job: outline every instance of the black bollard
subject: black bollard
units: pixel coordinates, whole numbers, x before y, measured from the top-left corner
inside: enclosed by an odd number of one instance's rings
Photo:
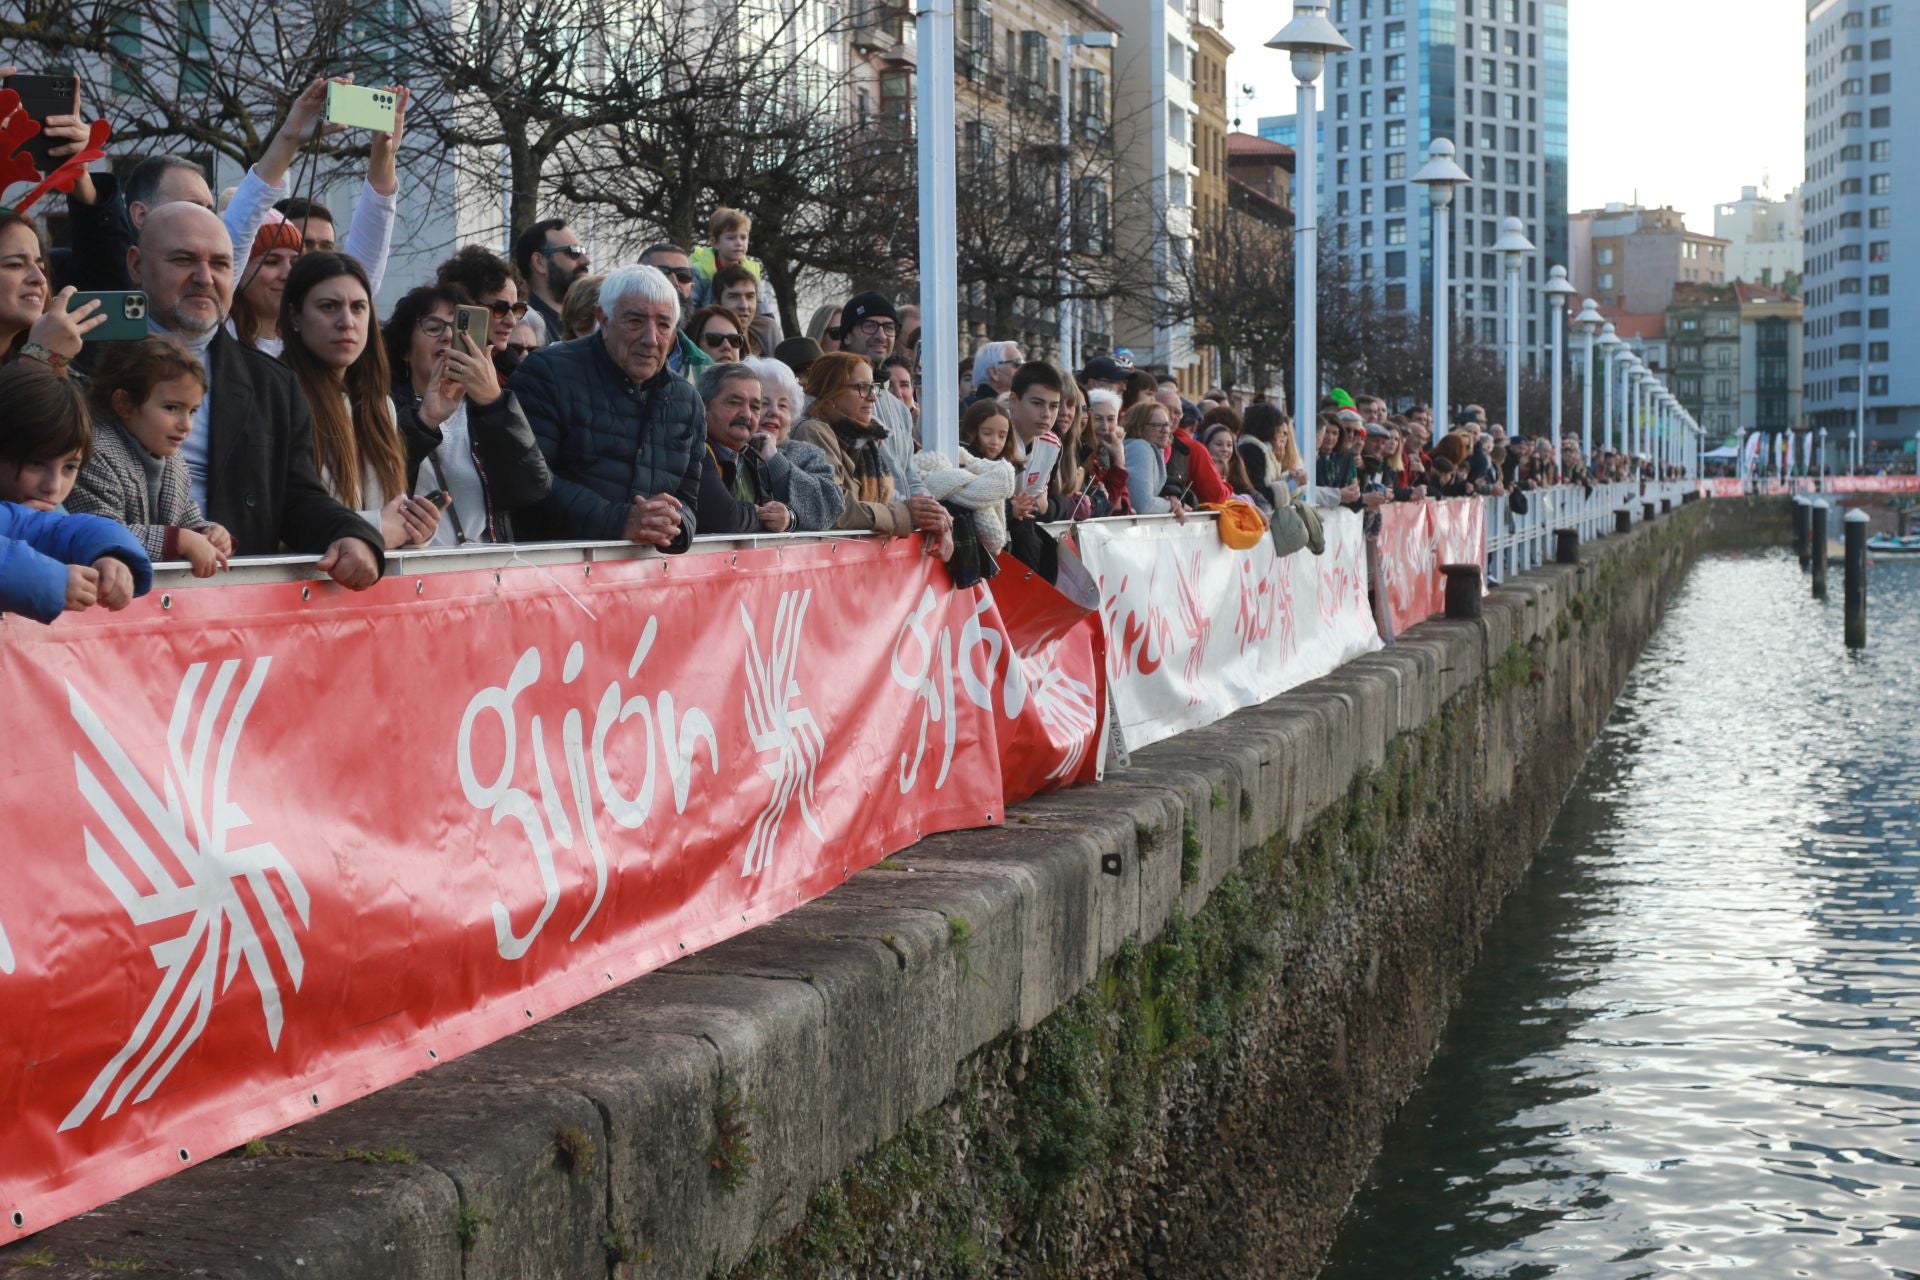
[[[1673,507],[1673,503],[1671,497],[1663,497],[1661,500],[1661,508],[1662,514],[1671,514]]]
[[[1817,500],[1808,505],[1809,512],[1812,586],[1813,598],[1823,600],[1827,598],[1827,588],[1829,553],[1828,538],[1828,508],[1825,502]]]
[[[1630,508],[1620,510],[1615,513],[1615,534],[1623,534],[1629,532],[1631,528],[1632,516]]]
[[[1446,580],[1445,595],[1445,618],[1458,620],[1480,619],[1483,613],[1482,596],[1482,567],[1474,564],[1441,565],[1441,571]]]
[[[1794,501],[1792,511],[1794,549],[1803,570],[1810,568],[1810,507],[1805,503]]]
[[[1656,503],[1650,501],[1643,502],[1643,519],[1647,522],[1651,522],[1657,513]]]
[[[1579,564],[1579,554],[1580,540],[1578,531],[1574,529],[1561,529],[1556,531],[1555,562],[1561,564]]]
[[[1867,578],[1866,547],[1868,532],[1868,518],[1864,510],[1854,509],[1844,518],[1844,626],[1846,647],[1852,649],[1865,648],[1867,641]]]

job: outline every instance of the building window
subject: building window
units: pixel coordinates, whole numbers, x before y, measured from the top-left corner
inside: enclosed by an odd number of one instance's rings
[[[1385,145],[1389,148],[1400,148],[1406,146],[1406,126],[1404,121],[1388,121],[1384,128],[1384,137]]]
[[[1871,11],[1871,22],[1875,28],[1890,27],[1893,23],[1893,4],[1881,4],[1873,7]]]
[[[1874,275],[1869,278],[1868,293],[1873,296],[1888,296],[1890,292],[1890,277],[1886,275]]]
[[[1868,395],[1884,397],[1889,394],[1889,375],[1870,375],[1868,379]]]
[[[1388,81],[1401,81],[1405,79],[1405,55],[1401,54],[1390,55],[1385,59],[1384,74],[1384,79]]]
[[[1876,95],[1885,94],[1891,92],[1891,76],[1887,73],[1880,73],[1871,76],[1871,92]],[[1857,79],[1849,82],[1854,86],[1852,93],[1859,93],[1859,83]]]
[[[1405,23],[1388,23],[1385,29],[1385,47],[1390,50],[1405,48],[1406,42]]]
[[[1406,175],[1406,157],[1404,153],[1393,153],[1386,156],[1384,176],[1388,181],[1405,179]]]
[[[1871,176],[1869,180],[1869,193],[1875,195],[1886,195],[1891,193],[1891,174],[1877,174]]]
[[[1720,378],[1715,380],[1716,400],[1725,401],[1732,398],[1732,380],[1727,378]]]
[[[1385,255],[1385,274],[1389,277],[1404,277],[1406,273],[1406,252],[1392,252]]]
[[[1872,61],[1883,61],[1891,59],[1891,41],[1883,39],[1872,41],[1870,55]]]
[[[1877,263],[1882,263],[1890,261],[1892,256],[1890,241],[1870,242],[1869,249],[1869,261]]]
[[[1186,61],[1187,51],[1184,45],[1175,37],[1169,36],[1167,40],[1167,73],[1169,77],[1185,82],[1188,78]]]
[[[1373,222],[1362,222],[1360,226],[1359,244],[1363,248],[1372,248],[1375,242],[1374,226]]]
[[[1872,329],[1886,329],[1890,327],[1890,311],[1885,308],[1876,308],[1870,310],[1868,314],[1868,327]]]
[[[1390,88],[1383,93],[1383,109],[1388,114],[1397,114],[1405,111],[1405,90],[1398,88]]]
[[[1386,244],[1390,246],[1407,244],[1407,227],[1405,219],[1389,219],[1386,224]],[[1885,276],[1877,279],[1885,280]]]
[[[1887,228],[1891,226],[1891,208],[1882,207],[1869,210],[1868,225],[1873,228]],[[1843,225],[1858,226],[1858,214],[1853,214],[1853,220],[1850,224],[1843,221]]]
[[[1870,116],[1870,127],[1877,129],[1889,128],[1891,124],[1891,109],[1887,107],[1876,107],[1871,109]]]
[[[1891,160],[1891,140],[1878,140],[1870,143],[1869,154],[1869,159],[1875,162],[1886,162]]]

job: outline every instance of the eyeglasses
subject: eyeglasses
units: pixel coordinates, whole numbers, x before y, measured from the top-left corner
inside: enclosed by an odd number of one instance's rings
[[[741,335],[736,332],[722,331],[709,331],[701,335],[702,345],[713,346],[729,345],[744,350],[744,341]]]
[[[878,384],[871,382],[849,384],[846,389],[864,399],[876,399],[881,388]]]
[[[451,331],[453,324],[451,320],[437,316],[427,315],[419,318],[416,323],[418,330],[428,337],[437,339],[444,336]]]
[[[691,267],[657,267],[661,272],[681,284],[691,284],[695,278],[695,274]]]
[[[540,252],[549,257],[558,254],[565,254],[576,262],[583,262],[588,260],[590,256],[589,250],[584,245],[561,245],[541,248]]]
[[[883,334],[890,337],[894,336],[897,331],[897,327],[893,321],[871,320],[861,321],[860,330],[866,336],[878,336]]]
[[[516,319],[522,318],[526,315],[530,305],[525,302],[518,302],[510,303],[502,299],[496,299],[484,304],[495,317],[502,317],[510,314]]]

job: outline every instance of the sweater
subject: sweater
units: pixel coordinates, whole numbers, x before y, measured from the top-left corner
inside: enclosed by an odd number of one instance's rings
[[[939,501],[971,511],[980,541],[989,553],[996,555],[1008,544],[1009,533],[1005,518],[1005,505],[1015,491],[1016,477],[1011,464],[1003,460],[980,459],[963,448],[958,450],[959,466],[954,466],[941,454],[926,452],[916,455],[914,462],[928,493]]]

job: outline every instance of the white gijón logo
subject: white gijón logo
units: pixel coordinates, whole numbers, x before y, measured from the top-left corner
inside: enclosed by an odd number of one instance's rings
[[[797,705],[803,696],[796,677],[804,621],[812,591],[781,593],[768,652],[763,656],[750,614],[742,603],[739,610],[747,639],[745,713],[750,739],[762,759],[761,768],[773,782],[772,794],[752,826],[741,875],[758,875],[770,866],[783,823],[792,804],[798,800],[802,821],[818,840],[826,837],[813,811],[813,782],[825,750],[824,736],[809,707]]]
[[[228,799],[229,781],[246,722],[269,670],[271,658],[254,661],[236,692],[242,661],[222,661],[207,682],[209,664],[193,664],[184,674],[168,725],[160,794],[72,684],[68,685],[71,712],[105,770],[105,779],[83,753],[74,754],[77,783],[93,814],[84,834],[87,865],[113,895],[136,927],[175,926],[174,935],[150,946],[161,980],[121,1050],[106,1064],[60,1126],[63,1131],[118,1111],[130,1098],[136,1104],[150,1098],[204,1031],[217,995],[228,988],[244,964],[257,989],[269,1042],[276,1050],[283,1023],[280,976],[254,921],[263,920],[289,985],[299,990],[304,963],[293,925],[281,907],[282,894],[306,927],[310,906],[307,890],[286,858],[270,842],[235,846],[234,836],[251,826],[245,813]]]

